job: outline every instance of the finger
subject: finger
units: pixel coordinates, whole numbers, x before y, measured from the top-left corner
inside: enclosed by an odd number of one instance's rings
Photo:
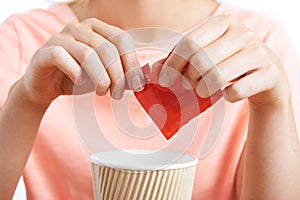
[[[164,65],[175,70],[163,68],[160,74],[159,81],[162,86],[168,86],[172,84],[183,70],[186,66],[188,62],[195,52],[221,37],[228,29],[231,22],[231,18],[227,16],[220,16],[212,18],[205,23],[197,28],[186,36],[182,38],[180,42],[176,46],[166,61]]]
[[[230,102],[234,102],[247,98],[251,97],[264,91],[266,91],[270,89],[272,85],[272,80],[271,82],[270,78],[266,77],[267,72],[264,70],[260,70],[262,71],[256,71],[246,76],[235,82],[231,85],[225,88],[224,92],[224,96],[226,100]]]
[[[196,92],[197,92],[199,96],[204,97],[209,96],[209,94],[214,92],[224,87],[232,82],[239,80],[240,78],[249,74],[255,71],[264,66],[268,66],[268,61],[265,57],[265,53],[258,50],[257,45],[251,45],[247,48],[234,55],[228,58],[214,67],[205,74],[199,82],[197,86]],[[255,42],[252,44],[256,44]]]
[[[139,91],[143,90],[145,82],[143,73],[141,68],[136,54],[134,42],[133,38],[129,34],[129,33],[118,28],[107,24],[100,21],[96,19],[89,19],[85,23],[90,25],[95,32],[101,35],[115,45],[118,50],[124,68],[127,85],[129,86],[129,88],[135,91]]]
[[[191,39],[187,37],[183,37],[179,42],[174,48],[168,56],[163,64],[163,66],[160,72],[158,81],[160,85],[164,87],[168,87],[173,84],[176,79],[184,73],[185,66],[187,65],[190,58],[194,53],[195,52],[200,48],[197,43]]]
[[[107,71],[110,77],[111,81],[111,96],[115,99],[121,99],[125,90],[126,84],[124,72],[120,58],[120,56],[118,50],[113,44],[106,40],[100,45],[96,48],[96,50],[101,60],[104,64]]]
[[[96,52],[90,47],[69,37],[64,37],[61,35],[57,35],[51,37],[48,44],[46,45],[54,45],[63,47],[81,66],[93,83],[94,83],[96,91],[98,95],[102,95],[106,94],[110,86],[110,79],[106,71],[104,66],[101,61]]]
[[[245,28],[241,26],[237,25],[238,26],[230,27],[228,30],[223,36],[213,42],[202,49],[197,51],[191,58],[185,74],[184,76],[188,79],[191,85],[197,80],[208,73],[209,75],[206,76],[206,78],[213,77],[219,80],[215,84],[211,85],[211,89],[213,90],[217,89],[213,86],[220,87],[217,84],[227,83],[228,81],[226,78],[230,78],[230,76],[236,76],[236,74],[231,72],[231,75],[223,74],[224,69],[220,68],[217,70],[210,70],[215,66],[227,59],[231,60],[231,57],[233,57],[240,62],[239,65],[241,65],[241,62],[248,61],[251,54],[254,54],[251,52],[247,52],[246,56],[244,51],[242,58],[238,59],[239,56],[241,56],[240,51],[252,40],[257,40],[254,35]],[[202,95],[208,95],[207,90],[201,90]],[[218,77],[214,77],[215,76],[213,72],[218,72],[219,70]],[[229,62],[233,66],[238,66],[238,63],[231,63]],[[245,63],[246,66],[254,66],[249,63]],[[238,54],[238,57],[233,55]],[[261,59],[255,59],[256,61]],[[244,69],[243,67],[238,69]],[[221,74],[223,77],[220,77]],[[223,80],[224,77],[226,80]]]
[[[194,54],[190,60],[188,66],[185,71],[184,76],[189,83],[195,88],[195,85],[197,85],[197,83],[206,72],[213,66],[212,62],[207,54],[202,50],[204,49],[200,49]]]
[[[220,15],[211,18],[203,24],[202,24],[193,31],[187,34],[188,37],[194,39],[192,40],[196,41],[199,46],[204,47],[216,40],[225,34],[228,30],[230,26],[237,23],[235,19],[232,17],[228,15]]]
[[[234,35],[238,38],[238,34],[226,33],[226,34],[217,40],[216,40],[207,46],[201,49],[200,49],[195,53],[194,53],[190,59],[189,63],[186,70],[185,76],[191,78],[191,81],[195,81],[200,79],[203,76],[211,69],[218,64],[232,56],[237,53],[241,50],[244,44],[242,39],[235,39],[234,37],[230,37]],[[226,46],[231,46],[229,47]]]
[[[245,27],[241,25],[234,25],[229,27],[225,34],[216,40],[209,44],[203,48],[203,52],[208,56],[211,62],[206,62],[207,66],[206,69],[208,69],[214,65],[218,64],[229,57],[235,54],[241,50],[247,45],[249,41],[256,39],[255,35],[251,32]],[[208,65],[210,64],[211,66]]]
[[[196,88],[197,84],[198,84],[199,78],[197,68],[193,67],[188,67],[185,72],[182,78],[183,87],[186,89],[192,89]]]
[[[45,47],[38,50],[33,58],[34,65],[38,66],[45,69],[55,66],[56,67],[69,77],[73,82],[78,84],[82,84],[82,83],[79,79],[79,83],[78,81],[78,77],[80,76],[81,68],[80,66],[65,49],[59,46],[53,46],[49,47]]]
[[[221,37],[206,46],[202,49],[199,50],[191,57],[188,68],[196,68],[195,74],[187,74],[194,77],[194,79],[198,79],[206,73],[213,67],[218,64],[242,50],[246,43],[255,37],[253,33],[249,32],[246,28],[239,26],[237,27],[230,27],[226,33]],[[187,72],[190,73],[192,72]]]
[[[121,62],[119,53],[117,48],[102,36],[92,31],[91,27],[84,24],[79,24],[75,23],[75,24],[68,25],[65,31],[72,35],[74,39],[82,43],[86,44],[92,48],[96,51],[108,74],[110,78],[110,91],[112,98],[117,99],[121,99],[125,90],[125,81],[123,68]]]
[[[121,57],[122,62],[124,67],[126,80],[127,84],[131,90],[138,92],[143,90],[145,85],[145,80],[144,75],[141,68],[135,52],[130,52],[132,53],[123,54]]]
[[[96,51],[92,50],[91,50],[88,57],[87,58],[81,65],[91,79],[94,84],[95,84],[96,92],[99,95],[105,95],[108,91],[111,85],[111,80],[104,66],[99,58],[99,57]]]
[[[163,58],[157,61],[152,64],[151,69],[152,72],[157,70],[159,66],[160,68],[166,60],[166,58]]]

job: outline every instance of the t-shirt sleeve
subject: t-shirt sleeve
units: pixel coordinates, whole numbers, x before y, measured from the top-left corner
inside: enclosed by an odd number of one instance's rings
[[[281,24],[275,23],[268,35],[265,42],[275,53],[280,58],[283,65],[286,71],[291,89],[292,100],[298,133],[300,139],[300,60],[293,45],[291,38],[288,35],[284,28]]]
[[[15,22],[15,17],[12,16],[5,20],[0,26],[0,108],[5,101],[7,97],[8,92],[11,86],[17,81],[20,76],[21,51],[20,44],[20,40],[18,35],[17,28]]]

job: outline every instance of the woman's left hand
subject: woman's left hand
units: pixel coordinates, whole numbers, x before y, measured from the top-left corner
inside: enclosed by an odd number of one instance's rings
[[[248,98],[251,103],[255,105],[277,104],[286,101],[290,95],[290,91],[287,79],[282,64],[270,49],[254,34],[250,30],[230,16],[226,15],[214,17],[198,27],[181,39],[165,61],[159,76],[159,82],[161,86],[168,87],[181,75],[183,75],[183,81],[187,87],[192,87],[200,97],[208,97],[219,89],[223,90],[224,97],[230,102],[235,102],[243,99]]]
[[[235,102],[247,98],[249,102],[249,117],[246,142],[238,164],[234,190],[236,199],[284,199],[297,199],[300,195],[298,187],[300,183],[300,150],[291,100],[291,93],[285,70],[276,55],[256,36],[245,27],[230,16],[217,16],[207,21],[191,32],[177,44],[164,63],[159,76],[159,83],[163,86],[170,86],[175,79],[181,76],[185,86],[195,90],[200,97],[208,97],[219,89],[223,90],[224,97],[231,102]]]

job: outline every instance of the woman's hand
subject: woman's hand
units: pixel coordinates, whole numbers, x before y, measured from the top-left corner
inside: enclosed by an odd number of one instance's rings
[[[122,96],[126,87],[135,91],[143,90],[144,84],[144,78],[136,55],[134,51],[134,47],[132,39],[128,33],[116,27],[107,24],[95,19],[89,19],[79,23],[70,23],[59,33],[51,37],[43,47],[36,51],[24,76],[20,81],[25,91],[25,98],[32,103],[39,104],[48,104],[60,95],[68,95],[73,93],[74,83],[83,88],[80,93],[90,92],[94,90],[99,95],[105,95],[109,89],[112,97],[119,100]]]
[[[159,82],[162,86],[169,86],[181,73],[184,77],[185,85],[194,89],[200,97],[206,97],[218,90],[223,88],[224,96],[229,102],[235,102],[247,98],[255,105],[262,104],[272,104],[284,101],[290,96],[289,88],[287,79],[281,63],[268,47],[264,44],[251,32],[246,27],[239,23],[233,18],[229,16],[218,16],[211,19],[191,32],[178,43],[166,60],[163,68],[160,73]]]
[[[300,195],[299,189],[300,181],[300,147],[294,118],[289,84],[282,64],[269,48],[244,26],[229,16],[216,16],[198,27],[181,40],[165,61],[159,76],[159,83],[166,87],[172,84],[175,79],[182,75],[184,85],[195,90],[200,97],[207,97],[221,88],[227,101],[235,102],[245,98],[249,98],[249,115],[247,139],[244,150],[241,156],[237,171],[235,190],[237,199],[276,199],[297,199]]]

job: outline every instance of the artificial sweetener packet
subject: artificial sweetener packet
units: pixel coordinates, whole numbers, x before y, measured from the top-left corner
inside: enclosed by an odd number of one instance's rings
[[[162,66],[162,64],[152,71],[151,72],[149,64],[145,64],[142,68],[146,81],[146,84],[144,90],[140,92],[134,92],[137,99],[148,114],[161,131],[165,138],[169,139],[176,134],[176,133],[182,126],[186,124],[192,119],[200,114],[210,107],[217,101],[222,97],[222,93],[220,89],[208,98],[202,98],[198,96],[194,90],[187,89],[183,87],[181,77],[178,77],[176,81],[169,87],[161,87],[158,83],[158,76]]]

